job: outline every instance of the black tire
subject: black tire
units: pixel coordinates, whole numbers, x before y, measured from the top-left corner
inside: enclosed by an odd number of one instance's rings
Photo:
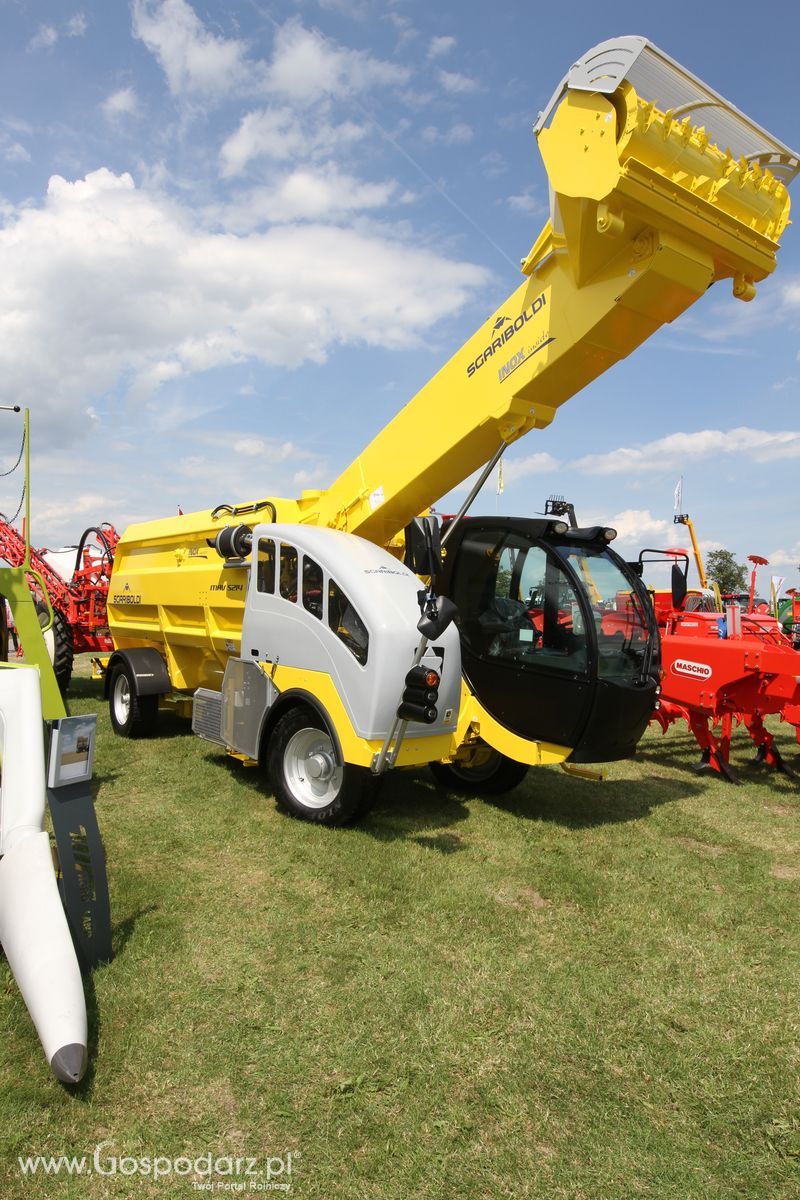
[[[307,708],[295,708],[279,719],[271,734],[266,751],[266,761],[274,793],[279,806],[292,815],[310,822],[332,826],[343,826],[360,814],[365,798],[365,785],[369,779],[369,771],[342,762],[332,738],[319,715]],[[311,771],[318,771],[313,777]]]
[[[472,767],[464,763],[430,763],[430,769],[437,782],[453,790],[474,795],[498,795],[510,791],[521,783],[528,773],[528,766],[511,759],[492,749],[488,761]]]
[[[54,669],[56,680],[60,690],[65,693],[71,680],[74,656],[74,647],[71,629],[64,614],[53,606],[53,624],[50,630],[44,634],[44,638],[49,657]],[[43,628],[47,623],[48,617],[46,605],[38,601],[36,608],[40,624]]]
[[[150,736],[155,730],[158,711],[158,696],[137,696],[133,674],[127,664],[119,663],[113,668],[109,684],[108,697],[111,723],[115,733],[123,737],[134,738]]]

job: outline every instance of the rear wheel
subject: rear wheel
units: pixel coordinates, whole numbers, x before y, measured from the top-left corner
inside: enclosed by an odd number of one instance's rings
[[[528,766],[513,760],[488,747],[481,746],[474,751],[470,761],[430,764],[430,769],[438,782],[452,789],[475,795],[496,795],[510,791],[521,783],[527,774]]]
[[[153,733],[156,725],[158,708],[158,696],[137,696],[132,672],[126,664],[118,663],[113,670],[109,685],[109,709],[112,726],[118,735],[131,738],[147,736]]]
[[[281,807],[296,817],[319,824],[344,825],[361,812],[369,773],[364,769],[342,762],[332,738],[318,715],[309,709],[296,708],[280,719],[271,734],[267,751],[267,764],[276,798]]]
[[[74,650],[71,629],[63,613],[53,606],[53,625],[43,635],[49,659],[53,666],[56,680],[61,691],[66,691],[70,683],[73,666]],[[48,620],[47,606],[39,601],[36,606],[40,625],[44,628]]]

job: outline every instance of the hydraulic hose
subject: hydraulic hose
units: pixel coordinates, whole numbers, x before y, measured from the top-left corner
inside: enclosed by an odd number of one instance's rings
[[[87,539],[90,534],[95,534],[101,543],[104,550],[104,557],[107,557],[109,564],[113,564],[114,558],[114,553],[101,527],[95,527],[93,526],[86,529],[83,533],[79,542],[75,564],[73,571],[73,578],[80,566],[83,552]]]

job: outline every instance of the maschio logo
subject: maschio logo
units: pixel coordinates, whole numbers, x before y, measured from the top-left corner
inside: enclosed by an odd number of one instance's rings
[[[708,664],[700,663],[689,660],[677,659],[672,665],[672,671],[677,674],[694,678],[703,679],[707,679],[711,677],[712,673],[712,668]]]
[[[546,304],[546,298],[543,292],[532,303],[528,308],[513,321],[504,315],[497,318],[492,328],[497,335],[487,347],[471,362],[467,366],[467,374],[468,378],[473,376],[495,352],[502,350],[506,343],[526,325]]]

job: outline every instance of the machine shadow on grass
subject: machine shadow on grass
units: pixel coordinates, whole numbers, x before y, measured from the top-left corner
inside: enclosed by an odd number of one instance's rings
[[[438,787],[425,772],[415,771],[391,775],[384,779],[373,807],[369,811],[345,828],[357,829],[381,840],[410,837],[414,834],[426,834],[468,819],[470,814],[465,799]],[[229,773],[237,785],[257,793],[262,800],[276,804],[267,771],[262,768],[246,770],[229,757],[221,754],[210,761]],[[442,844],[435,847],[446,854],[458,848],[456,840],[442,837],[434,839]],[[293,824],[295,819],[287,812],[279,808],[282,817]]]
[[[554,768],[531,768],[523,782],[511,791],[500,795],[479,796],[455,791],[439,785],[425,771],[387,778],[373,810],[359,824],[363,831],[381,839],[411,836],[426,826],[438,827],[470,819],[469,804],[479,801],[524,820],[550,822],[570,828],[583,828],[639,820],[661,805],[700,795],[704,787],[691,777],[593,781],[572,778]]]
[[[533,769],[518,788],[503,795],[483,798],[487,804],[522,819],[551,823],[572,829],[588,828],[636,821],[645,818],[655,809],[667,804],[700,796],[704,788],[690,775],[685,778],[643,778],[595,782],[572,778],[556,770]]]
[[[552,823],[575,829],[637,821],[662,805],[702,795],[705,783],[697,782],[689,770],[681,777],[593,782],[569,777],[555,769],[533,768],[521,785],[505,795],[480,797],[454,791],[437,784],[426,771],[412,771],[389,775],[383,782],[373,808],[348,827],[380,841],[409,840],[446,856],[463,848],[458,834],[445,831],[470,820],[470,804],[478,800],[521,819]],[[239,784],[267,799],[273,797],[266,771],[243,772],[237,764],[221,756],[213,761],[233,775]]]
[[[790,774],[781,772],[764,764],[758,765],[755,761],[756,748],[749,738],[743,737],[733,741],[731,745],[730,765],[740,784],[753,784],[764,783],[771,787],[777,787],[781,792],[800,794],[800,759],[791,749],[796,746],[794,738],[787,738],[785,744],[778,745]],[[654,768],[659,766],[684,772],[689,777],[695,777],[695,769],[701,761],[699,748],[693,738],[687,735],[675,737],[671,734],[662,739],[649,739],[637,748],[637,760]],[[706,770],[701,777],[707,781],[716,781],[723,789],[732,786]]]

